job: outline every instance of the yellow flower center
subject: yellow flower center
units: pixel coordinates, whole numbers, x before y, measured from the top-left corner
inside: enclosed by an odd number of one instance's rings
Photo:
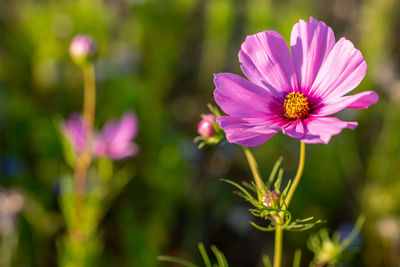
[[[284,110],[285,115],[289,118],[294,119],[300,118],[301,119],[307,116],[309,111],[309,105],[308,100],[302,93],[296,92],[292,92],[288,94],[287,94],[283,104]]]

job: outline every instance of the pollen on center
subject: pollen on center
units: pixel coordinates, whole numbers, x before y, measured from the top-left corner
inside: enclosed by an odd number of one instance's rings
[[[285,115],[289,118],[294,119],[300,118],[301,119],[307,116],[310,109],[309,110],[309,105],[307,97],[305,97],[302,93],[296,92],[292,92],[288,94],[287,93],[283,106]]]

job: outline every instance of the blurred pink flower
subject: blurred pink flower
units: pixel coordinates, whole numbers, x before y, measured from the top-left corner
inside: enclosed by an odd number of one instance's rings
[[[15,231],[17,215],[23,208],[25,200],[23,194],[17,191],[13,190],[7,190],[0,187],[0,232],[6,235],[11,233],[11,232]]]
[[[249,80],[237,75],[229,73],[216,74],[214,81],[216,88],[214,92],[215,100],[225,113],[229,115],[217,118],[217,122],[223,129],[229,142],[237,143],[246,146],[259,146],[281,130],[286,135],[299,139],[305,143],[328,143],[333,135],[339,134],[344,128],[354,129],[358,122],[348,122],[342,121],[335,117],[328,116],[346,108],[357,109],[364,109],[378,101],[378,95],[373,91],[367,91],[353,95],[345,96],[360,84],[366,73],[367,65],[360,51],[356,49],[352,43],[343,37],[336,43],[333,30],[324,23],[311,17],[309,22],[301,20],[293,27],[290,40],[291,52],[289,50],[283,37],[275,31],[267,31],[248,36],[242,45],[239,54],[239,59],[242,71]]]
[[[138,152],[138,148],[137,144],[131,142],[136,137],[138,129],[138,123],[136,115],[132,112],[126,112],[120,121],[111,120],[107,122],[100,133],[93,132],[93,137],[92,154],[97,157],[107,157],[116,160],[122,159],[128,157],[133,156]],[[76,113],[74,113],[65,121],[61,123],[61,130],[66,137],[77,154],[79,155],[83,152],[88,141],[88,130],[81,115]]]
[[[136,155],[138,151],[138,147],[136,143],[132,143],[132,139],[136,137],[138,130],[138,121],[136,115],[132,112],[126,112],[123,116],[120,121],[111,120],[104,126],[102,130],[95,139],[93,146],[93,152],[96,156],[103,157],[108,157],[112,159],[117,160],[128,157]]]
[[[80,34],[81,35],[76,35],[71,42],[69,49],[70,54],[73,60],[79,65],[85,64],[96,56],[97,52],[97,46],[95,42],[92,38],[92,37],[88,35],[84,35]]]
[[[198,124],[198,133],[202,136],[206,138],[209,138],[217,134],[213,124],[215,123],[216,119],[216,117],[212,114],[208,114],[203,117],[203,118]]]
[[[73,113],[67,120],[62,122],[60,126],[60,128],[62,132],[69,142],[77,154],[79,155],[83,152],[85,148],[87,143],[88,133],[88,129],[84,122],[84,121],[81,115],[77,113]]]

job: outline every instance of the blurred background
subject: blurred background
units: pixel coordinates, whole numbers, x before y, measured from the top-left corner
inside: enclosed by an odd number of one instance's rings
[[[100,50],[96,66],[98,92],[96,125],[100,126],[110,117],[119,117],[127,108],[136,111],[140,122],[140,129],[137,141],[140,147],[139,156],[117,163],[131,170],[132,179],[115,201],[101,224],[101,232],[105,245],[98,266],[171,266],[156,260],[157,255],[171,255],[200,262],[197,244],[202,241],[208,248],[213,243],[224,252],[232,266],[260,266],[260,254],[273,254],[273,234],[259,232],[247,222],[252,219],[246,202],[232,194],[232,186],[220,182],[218,178],[229,178],[237,181],[251,179],[251,174],[242,151],[230,144],[198,150],[193,141],[201,113],[208,113],[206,103],[213,103],[213,72],[231,72],[241,74],[237,54],[246,35],[265,30],[277,30],[288,41],[293,23],[311,16],[324,21],[333,28],[337,39],[344,35],[361,50],[369,66],[367,77],[355,91],[376,90],[381,100],[368,110],[341,112],[338,117],[347,120],[356,120],[360,123],[355,131],[345,130],[327,145],[309,145],[304,176],[295,195],[292,208],[295,217],[313,216],[327,220],[326,226],[332,231],[339,229],[346,231],[361,213],[368,215],[360,240],[360,253],[344,266],[399,266],[400,262],[400,37],[399,1],[393,0],[299,0],[76,0],[3,0],[0,11],[0,231],[16,233],[10,240],[1,239],[0,253],[3,258],[9,246],[15,247],[13,266],[57,266],[56,240],[66,231],[57,201],[59,175],[71,171],[64,160],[55,122],[82,108],[82,72],[71,62],[68,52],[69,44],[74,35],[81,33],[91,34],[97,42]],[[260,147],[253,149],[263,175],[267,176],[278,156],[284,156],[285,180],[293,177],[297,167],[299,146],[298,141],[279,134]],[[303,249],[303,266],[313,257],[304,244],[310,231],[285,234],[284,264],[290,266],[295,248]]]

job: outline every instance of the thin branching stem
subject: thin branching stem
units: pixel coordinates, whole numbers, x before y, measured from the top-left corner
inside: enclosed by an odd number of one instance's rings
[[[299,183],[304,169],[305,161],[305,145],[304,143],[300,141],[300,155],[298,168],[292,184],[289,190],[285,200],[286,208],[287,209],[293,197],[295,191]]]

